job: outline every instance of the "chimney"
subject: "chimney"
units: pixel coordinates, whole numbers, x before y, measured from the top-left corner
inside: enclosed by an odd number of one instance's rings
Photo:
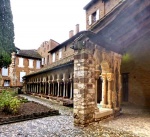
[[[76,34],[79,33],[79,24],[76,24]]]
[[[69,33],[69,38],[70,38],[74,35],[74,31],[72,30],[70,30]]]

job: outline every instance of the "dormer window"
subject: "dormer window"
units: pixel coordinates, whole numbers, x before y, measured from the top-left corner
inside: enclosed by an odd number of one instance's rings
[[[93,24],[94,23],[99,20],[100,16],[99,18],[100,13],[99,15],[99,8],[98,10],[93,13],[93,14],[89,16],[89,25]]]

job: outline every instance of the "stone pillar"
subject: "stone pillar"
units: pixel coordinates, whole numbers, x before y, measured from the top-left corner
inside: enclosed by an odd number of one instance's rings
[[[108,98],[108,103],[107,107],[110,108],[112,108],[112,89],[113,91],[112,86],[112,82],[114,78],[114,77],[113,73],[107,73],[108,87],[108,93],[107,100]]]
[[[102,85],[102,99],[101,103],[100,103],[103,108],[107,107],[106,106],[107,93],[106,88],[106,73],[102,73],[102,75],[101,76],[103,80]]]
[[[95,79],[95,62],[92,53],[91,53],[87,51],[83,50],[80,52],[81,51],[75,53],[74,60],[74,124],[76,125],[80,125],[85,126],[94,121],[95,109],[95,80],[93,83],[93,79]]]
[[[37,93],[39,93],[39,84],[37,80]]]
[[[40,80],[39,87],[39,94],[41,94],[41,82]]]
[[[59,91],[60,86],[60,82],[58,80],[57,85],[58,83],[57,90],[57,95],[59,98],[60,94],[60,89]]]
[[[45,94],[46,96],[47,86],[47,81],[45,81]]]
[[[70,99],[73,99],[73,81],[71,77],[70,82]]]
[[[50,95],[50,81],[48,81],[48,95]]]
[[[52,91],[53,89],[52,94],[54,97],[55,93],[55,83],[53,79],[53,87]]]
[[[63,90],[63,97],[65,97],[66,93],[66,82],[64,78],[63,80],[64,85]]]
[[[67,79],[66,84],[66,92],[65,97],[68,98],[68,87],[69,81]]]

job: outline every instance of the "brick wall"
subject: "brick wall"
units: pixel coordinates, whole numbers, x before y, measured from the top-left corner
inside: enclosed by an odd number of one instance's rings
[[[110,0],[104,3],[104,2],[101,1],[103,0],[98,0],[98,2],[94,4],[87,10],[86,11],[86,29],[88,29],[94,24],[96,23],[91,23],[93,24],[89,25],[89,16],[91,15],[99,9],[100,13],[99,11],[99,18],[101,19],[102,18],[107,14],[118,4],[119,4],[120,1],[123,1],[121,0]]]
[[[24,67],[20,67],[18,66],[19,62],[19,58],[21,57],[17,56],[16,55],[15,62],[15,69],[14,69],[17,79],[15,84],[17,84],[14,86],[22,86],[22,82],[20,82],[20,72],[26,72],[26,74],[28,74],[33,72],[39,69],[36,68],[36,61],[39,59],[33,59],[33,68],[29,68],[29,58],[23,58],[23,63]],[[12,83],[12,79],[11,81],[11,85],[14,85]]]
[[[44,66],[51,64],[52,62],[51,63],[52,58],[51,54],[48,53],[48,51],[49,51],[57,46],[59,43],[51,39],[48,41],[46,41],[41,44],[41,45],[38,49],[38,53],[43,57],[46,62],[45,61]]]

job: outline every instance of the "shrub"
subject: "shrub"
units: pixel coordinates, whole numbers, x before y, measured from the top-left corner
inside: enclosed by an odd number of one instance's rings
[[[20,108],[20,104],[21,104],[20,100],[15,97],[13,97],[13,96],[10,92],[6,91],[3,91],[0,95],[0,110],[6,113],[15,114],[17,113],[19,108]]]

